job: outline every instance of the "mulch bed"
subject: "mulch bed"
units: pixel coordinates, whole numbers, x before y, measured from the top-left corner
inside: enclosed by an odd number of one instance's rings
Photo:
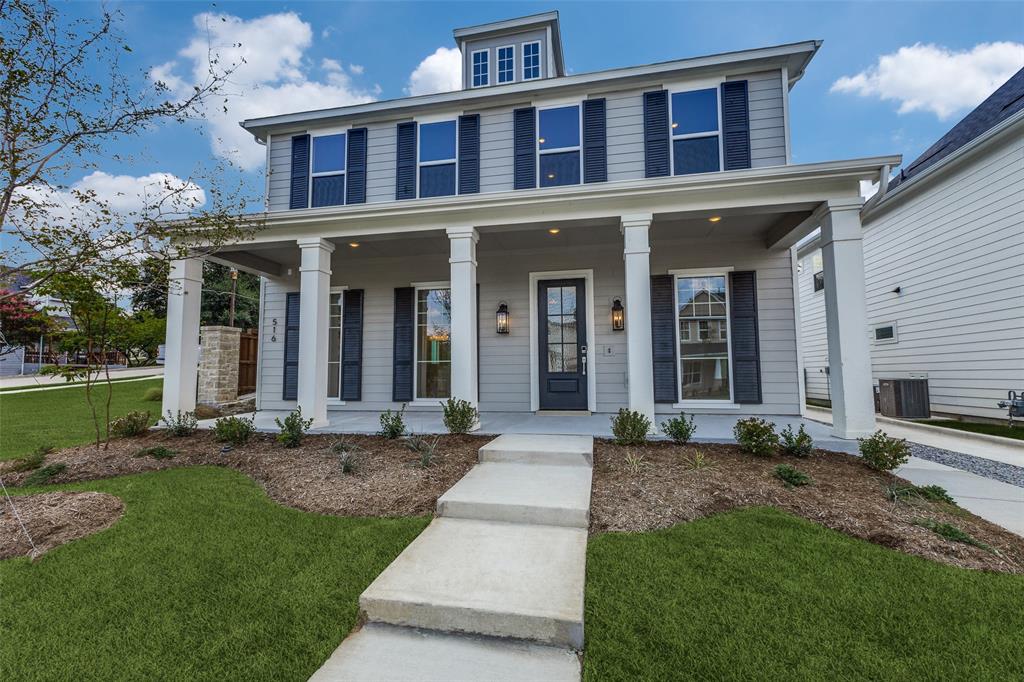
[[[16,557],[28,557],[36,559],[51,549],[108,528],[118,520],[124,511],[124,505],[118,497],[104,493],[94,492],[50,492],[38,494],[12,497],[18,515],[13,512],[10,502],[5,498],[0,501],[0,560]],[[23,523],[35,545],[35,552],[22,527]]]
[[[200,431],[188,437],[174,437],[161,430],[153,430],[142,436],[111,440],[106,450],[90,445],[61,450],[46,456],[46,464],[65,463],[66,469],[49,480],[51,484],[76,482],[183,466],[204,465],[226,466],[245,473],[262,485],[270,497],[281,504],[314,513],[347,516],[406,516],[433,513],[438,497],[462,477],[477,461],[479,448],[492,438],[471,436],[441,436],[432,463],[427,467],[420,467],[418,454],[409,450],[401,441],[384,439],[377,436],[345,436],[345,441],[364,448],[356,456],[356,468],[353,473],[342,474],[338,457],[330,447],[340,439],[339,435],[308,435],[299,448],[287,449],[276,442],[272,434],[258,433],[247,445],[231,447],[226,453],[224,444],[215,441],[211,431]],[[158,445],[177,451],[175,456],[167,459],[134,456],[140,449]],[[3,473],[7,485],[20,485],[30,473]]]
[[[869,470],[858,457],[818,449],[807,459],[777,456],[761,459],[742,452],[736,445],[699,443],[682,446],[659,442],[637,447],[617,446],[608,441],[596,441],[591,514],[591,532],[653,530],[737,508],[763,505],[781,508],[835,530],[901,551],[959,567],[1024,574],[1024,539],[953,505],[920,501],[892,503],[885,490],[895,482],[911,485],[891,474]],[[923,519],[952,524],[987,546],[993,551],[946,539],[913,522]],[[774,467],[784,462],[811,476],[813,484],[790,489],[774,475]],[[643,458],[636,473],[627,462],[627,454]],[[701,452],[711,466],[695,468],[692,461]]]

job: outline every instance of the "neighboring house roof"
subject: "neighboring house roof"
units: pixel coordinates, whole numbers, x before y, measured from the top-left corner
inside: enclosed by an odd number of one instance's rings
[[[915,160],[903,168],[898,175],[889,182],[889,191],[920,174],[1014,115],[1024,109],[1024,67],[1012,77]]]

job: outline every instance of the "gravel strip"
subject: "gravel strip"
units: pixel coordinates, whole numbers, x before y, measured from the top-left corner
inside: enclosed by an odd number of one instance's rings
[[[935,462],[981,476],[1024,488],[1024,468],[1013,465],[984,458],[909,442],[912,456]]]

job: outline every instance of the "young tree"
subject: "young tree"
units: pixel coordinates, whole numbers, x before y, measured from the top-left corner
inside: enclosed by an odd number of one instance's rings
[[[54,326],[49,318],[44,312],[36,310],[23,293],[0,289],[0,356],[13,352],[18,348],[38,341],[41,336],[48,335],[54,330]]]

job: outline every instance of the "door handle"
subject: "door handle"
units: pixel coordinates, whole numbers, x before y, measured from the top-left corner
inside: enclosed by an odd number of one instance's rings
[[[582,366],[582,375],[585,376],[587,375],[587,345],[581,346]]]

